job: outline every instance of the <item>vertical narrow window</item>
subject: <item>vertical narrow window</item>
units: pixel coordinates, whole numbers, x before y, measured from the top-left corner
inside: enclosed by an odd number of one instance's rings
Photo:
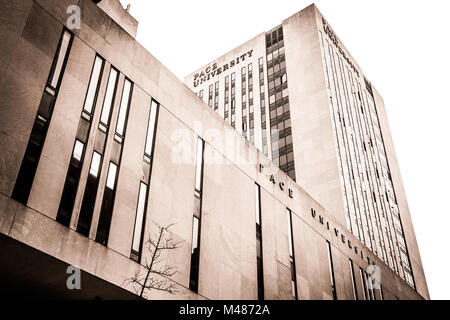
[[[328,256],[330,273],[331,282],[331,286],[334,300],[337,300],[337,295],[335,283],[335,279],[334,272],[332,256],[331,247],[330,243],[327,241],[326,240]]]
[[[195,195],[198,197],[202,196],[201,195],[202,181],[203,158],[203,154],[204,144],[203,140],[199,138],[197,142],[196,163],[195,185]]]
[[[106,246],[108,241],[109,234],[112,216],[114,204],[115,196],[116,183],[118,170],[118,166],[114,163],[110,162],[109,166],[108,173],[105,190],[104,191],[102,203],[96,237],[96,241]]]
[[[198,293],[199,266],[200,250],[201,222],[202,200],[203,169],[204,147],[204,141],[199,137],[197,140],[197,147],[196,170],[194,194],[196,199],[195,200],[195,208],[193,220],[192,233],[191,261],[190,270],[190,280],[189,289]]]
[[[199,253],[200,249],[199,245],[200,239],[200,219],[194,215],[193,219],[192,234],[191,258],[190,281],[190,290],[195,291],[193,292],[198,292],[199,265]]]
[[[152,152],[153,148],[155,134],[158,111],[159,106],[157,102],[153,100],[152,100],[147,130],[146,142],[144,154],[144,158],[148,161],[151,161]]]
[[[147,212],[148,185],[150,184],[153,161],[154,150],[155,146],[157,124],[160,104],[152,99],[150,106],[146,140],[143,155],[143,166],[148,168],[148,179],[147,177],[148,184],[142,181],[140,183],[139,195],[138,200],[132,245],[130,258],[136,261],[140,262],[145,229],[145,224]]]
[[[141,181],[140,183],[138,199],[137,204],[137,209],[135,221],[134,228],[132,243],[131,258],[136,261],[140,262],[140,254],[142,247],[142,239],[143,223],[145,219],[147,202],[147,185]]]
[[[74,205],[86,149],[85,144],[87,143],[91,122],[92,115],[94,112],[99,90],[100,87],[104,64],[104,59],[97,55],[95,59],[91,74],[90,80],[82,112],[77,135],[64,186],[57,215],[56,220],[65,226],[69,226]]]
[[[11,197],[17,201],[23,204],[27,203],[46,137],[53,110],[70,51],[73,36],[68,30],[64,30],[61,36],[59,44],[47,82],[46,87],[43,93],[35,120],[21,165]]]
[[[59,52],[53,65],[52,70],[48,84],[54,89],[58,89],[62,78],[66,62],[67,62],[67,56],[70,50],[71,44],[73,39],[73,35],[67,30],[64,30],[61,40],[60,39]]]
[[[104,132],[106,132],[110,122],[110,117],[114,102],[115,98],[118,79],[118,71],[112,66],[109,75],[107,87],[104,100],[100,119],[99,128]]]
[[[74,146],[64,187],[60,203],[56,220],[66,226],[69,226],[78,186],[81,172],[85,149],[85,145],[80,140],[76,140]]]
[[[358,297],[356,283],[354,272],[354,270],[353,263],[351,259],[349,259],[349,264],[350,272],[352,280],[352,289],[353,287],[354,300],[358,300]]]
[[[290,209],[286,209],[287,218],[288,224],[288,231],[289,253],[290,260],[291,274],[291,279],[292,295],[295,301],[298,299],[297,288],[296,272],[295,261],[294,246],[293,239],[292,218],[292,213]]]
[[[361,267],[360,270],[360,275],[361,283],[363,288],[363,292],[364,300],[370,300],[370,296],[368,295],[366,283],[364,275],[364,272]]]
[[[95,202],[98,187],[99,177],[102,159],[102,155],[94,150],[87,180],[78,222],[77,228],[77,232],[89,237],[89,234]]]
[[[367,273],[368,272],[364,272],[365,278],[367,285],[368,292],[370,297],[370,300],[376,300],[375,292],[374,291],[373,284]]]
[[[215,82],[214,89],[214,111],[216,111],[218,110],[219,102],[219,82],[217,82],[219,81]]]
[[[132,88],[132,84],[129,79],[125,79],[122,95],[118,118],[117,121],[116,130],[114,138],[117,142],[122,143],[124,138],[126,129],[126,125],[131,97]]]
[[[224,97],[224,118],[228,123],[229,113],[229,92],[230,76],[226,76],[225,78]]]
[[[242,115],[241,113],[242,125],[242,133],[248,140],[247,127],[247,77],[247,73],[246,68],[245,66],[241,68],[241,89],[242,87],[241,98],[242,98],[241,103]]]
[[[380,296],[381,300],[384,300],[384,296],[382,286],[380,283]]]
[[[208,97],[208,105],[211,109],[213,106],[213,85],[211,85],[209,86]]]
[[[255,184],[255,206],[256,210],[255,211],[256,231],[257,267],[257,274],[258,296],[258,300],[264,300],[264,287],[263,264],[263,254],[262,239],[261,216],[261,207],[260,190],[260,186],[257,184]]]
[[[235,73],[232,73],[231,76],[231,114],[230,118],[231,124],[235,129],[236,114],[235,105],[236,87],[236,81],[235,77],[236,77]]]
[[[104,60],[98,56],[96,56],[94,64],[92,71],[91,76],[85,101],[83,108],[83,112],[85,112],[88,116],[92,115],[95,104],[97,98],[98,90],[100,83],[100,78],[102,74],[103,64],[104,66]]]

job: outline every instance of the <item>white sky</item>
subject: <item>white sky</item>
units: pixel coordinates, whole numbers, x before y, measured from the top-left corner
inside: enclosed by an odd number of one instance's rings
[[[447,275],[447,265],[450,265],[448,235],[450,231],[450,211],[445,203],[450,194],[447,184],[450,179],[449,125],[450,111],[449,99],[450,47],[448,43],[450,0],[376,0],[317,0],[315,3],[362,69],[367,78],[373,83],[384,99],[424,267],[432,299],[450,299],[450,279]],[[279,0],[275,1],[259,0],[171,0],[159,1],[137,0],[121,0],[123,5],[131,4],[131,14],[139,21],[138,40],[151,53],[182,80],[188,74],[260,33],[270,29],[310,4],[310,0]]]

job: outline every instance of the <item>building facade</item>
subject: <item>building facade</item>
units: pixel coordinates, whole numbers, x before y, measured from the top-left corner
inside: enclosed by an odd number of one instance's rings
[[[423,270],[387,121],[383,100],[375,88],[365,77],[361,69],[315,6],[311,6],[283,21],[281,25],[252,39],[184,78],[186,84],[207,103],[211,97],[204,97],[203,92],[212,86],[219,89],[219,94],[214,95],[214,106],[217,98],[219,105],[214,110],[228,122],[227,112],[230,107],[236,109],[237,119],[231,119],[231,124],[258,149],[271,159],[273,163],[301,186],[329,211],[390,268],[413,288],[416,288],[415,273],[420,287],[426,292]],[[227,104],[230,93],[227,89],[228,78],[235,73],[242,74],[241,82],[237,81],[237,97],[231,96],[231,107]],[[258,66],[258,76],[250,84],[252,65]],[[254,95],[245,88],[257,86],[258,94]],[[246,68],[249,76],[245,77]]]
[[[20,295],[77,298],[136,298],[135,289],[127,280],[143,267],[149,256],[146,244],[155,231],[155,225],[172,225],[170,236],[183,245],[164,256],[166,263],[177,268],[178,273],[164,280],[176,286],[176,294],[151,290],[145,296],[150,299],[425,299],[429,297],[388,131],[381,98],[368,82],[361,83],[360,93],[365,117],[353,118],[350,102],[344,106],[342,94],[330,56],[327,32],[320,37],[321,19],[314,5],[288,19],[279,27],[235,50],[235,56],[227,62],[232,73],[223,72],[203,89],[203,102],[136,41],[137,21],[115,0],[17,0],[1,2],[0,19],[2,116],[0,120],[0,253],[0,279],[2,294],[18,291]],[[390,185],[384,176],[382,157],[384,151],[397,210],[391,208],[389,194],[370,203],[365,216],[358,201],[361,183],[348,177],[352,164],[364,166],[353,158],[359,147],[351,146],[344,127],[332,118],[338,111],[346,119],[364,119],[368,135],[373,133],[373,152],[364,158],[372,189]],[[81,269],[81,289],[68,290],[66,282],[70,265]],[[297,76],[314,77],[315,81],[297,83],[290,64],[307,69],[308,56],[313,70]],[[402,234],[409,270],[396,255],[403,249],[397,240],[391,249],[392,234]],[[371,109],[377,113],[385,150],[379,149]],[[79,27],[69,28],[69,8],[80,14]],[[372,287],[369,275],[375,264],[380,272],[379,286]],[[296,51],[294,37],[303,38],[310,49]],[[330,166],[310,162],[320,152],[325,155]],[[390,228],[395,212],[400,218],[400,230]],[[373,180],[374,163],[378,164],[380,180]],[[270,106],[282,108],[273,118]],[[308,133],[314,138],[303,145],[302,141]],[[292,29],[304,27],[309,31],[303,34]],[[373,215],[378,224],[364,222]],[[314,126],[329,119],[323,129]],[[331,65],[330,73],[322,64]],[[278,132],[269,135],[272,126]],[[365,237],[375,237],[374,244]],[[347,76],[345,86],[351,86]]]

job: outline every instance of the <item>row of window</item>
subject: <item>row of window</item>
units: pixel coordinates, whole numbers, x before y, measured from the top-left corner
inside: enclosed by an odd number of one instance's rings
[[[289,101],[287,83],[287,77],[284,50],[283,33],[281,25],[266,34],[267,71],[269,94],[269,100],[271,139],[272,161],[292,179],[295,181],[295,166],[293,153],[292,134],[290,119]],[[286,144],[287,140],[291,143]]]
[[[289,104],[287,84],[286,64],[284,52],[283,30],[281,26],[267,33],[266,37],[267,43],[267,50],[266,50],[268,85],[266,86],[264,82],[264,57],[258,58],[258,74],[260,98],[261,124],[261,150],[266,156],[269,155],[269,146],[272,147],[270,156],[274,163],[279,167],[295,181],[295,167],[293,159],[293,152],[288,155],[289,151],[275,149],[278,144],[278,139],[284,139],[287,135],[291,135]],[[255,138],[255,118],[253,96],[253,67],[251,63],[241,68],[241,103],[242,135],[246,137],[251,143],[256,145]],[[231,89],[229,83],[229,76],[225,77],[224,96],[224,118],[228,123],[228,120],[235,129],[235,82],[234,73],[231,76]],[[209,85],[209,91],[208,104],[211,108],[216,101],[213,97],[213,85]],[[266,88],[269,94],[267,107],[265,94]],[[267,109],[269,106],[270,116],[266,121]],[[267,126],[267,121],[271,122]],[[284,144],[285,140],[279,144]],[[231,90],[231,99],[229,97]]]
[[[396,213],[398,209],[395,199],[380,129],[373,98],[368,90],[363,90],[359,82],[354,79],[351,72],[328,41],[324,39],[320,32],[322,55],[327,83],[327,88],[330,98],[330,111],[333,118],[333,128],[336,141],[339,169],[348,229],[403,278],[414,288],[414,283],[410,270],[409,263],[401,262],[401,255],[404,239],[402,230],[397,230],[401,225]]]
[[[107,245],[114,207],[114,203],[126,129],[133,88],[133,84],[129,79],[125,78],[120,92],[118,86],[120,72],[112,66],[109,71],[108,80],[98,123],[95,134],[91,136],[91,130],[106,61],[97,55],[94,60],[90,78],[73,147],[57,214],[56,220],[68,227],[71,221],[76,198],[78,193],[82,192],[81,207],[76,224],[76,231],[89,237],[97,195],[102,196],[97,230],[93,230],[97,242]],[[73,35],[69,30],[63,30],[44,93],[38,111],[35,122],[13,192],[12,198],[26,205],[37,168],[61,82],[70,52]],[[142,181],[140,186],[133,240],[130,257],[139,261],[142,247],[143,230],[145,223],[145,213],[149,181]],[[143,152],[143,162],[151,168],[156,124],[159,105],[156,101],[152,101],[150,108],[145,148]],[[120,99],[112,142],[107,139],[116,98],[120,94]],[[81,188],[79,184],[84,163],[89,166],[87,173],[86,184]],[[106,169],[106,181],[103,189],[99,191],[103,162],[107,162]],[[107,159],[104,152],[109,145],[110,151]],[[88,144],[90,140],[94,142],[88,151]],[[86,155],[90,155],[90,159],[86,161]]]

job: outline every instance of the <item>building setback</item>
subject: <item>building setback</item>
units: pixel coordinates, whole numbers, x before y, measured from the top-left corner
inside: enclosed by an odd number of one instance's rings
[[[228,55],[187,78],[188,87],[180,81],[136,41],[137,21],[115,0],[78,0],[82,20],[80,28],[71,30],[66,27],[71,1],[43,0],[2,1],[0,14],[1,111],[0,128],[0,291],[4,294],[74,298],[137,298],[128,281],[150,256],[145,244],[155,231],[155,225],[173,225],[170,236],[183,244],[168,254],[165,261],[179,270],[169,281],[177,288],[176,295],[152,290],[146,297],[155,299],[429,299],[428,292],[386,121],[382,100],[360,70],[348,53],[333,67],[329,51],[337,48],[323,27],[321,17],[316,8],[311,6],[283,22],[282,27],[257,37]],[[348,177],[350,165],[361,163],[353,158],[360,146],[351,147],[347,133],[333,116],[339,111],[348,124],[355,111],[354,102],[343,103],[344,90],[359,90],[363,104],[364,120],[373,143],[365,148],[378,148],[363,158],[374,200],[367,199],[367,217],[376,218],[379,225],[364,222],[362,207],[350,202],[350,195],[359,200],[361,181]],[[66,270],[71,264],[81,268],[82,290],[68,290]],[[348,75],[341,85],[331,80],[341,74],[329,71],[323,65],[361,73],[352,88]],[[381,289],[371,289],[367,271],[374,263],[381,272]],[[393,232],[404,236],[406,260],[401,264],[399,237],[389,250]],[[379,120],[378,124],[388,168],[384,167],[374,122],[373,109]],[[387,184],[383,170],[389,175],[397,211],[388,192],[383,200],[380,196]],[[195,93],[203,86],[203,103],[190,89],[196,82]],[[266,130],[276,125],[276,135],[262,134],[264,122]],[[271,67],[279,79],[273,84],[268,72]],[[400,226],[392,230],[393,216],[399,216]],[[271,117],[271,104],[283,110]],[[370,246],[365,234],[376,238]],[[407,260],[412,281],[405,274]],[[377,168],[379,178],[374,179],[372,171]],[[299,82],[295,77],[311,80]]]

